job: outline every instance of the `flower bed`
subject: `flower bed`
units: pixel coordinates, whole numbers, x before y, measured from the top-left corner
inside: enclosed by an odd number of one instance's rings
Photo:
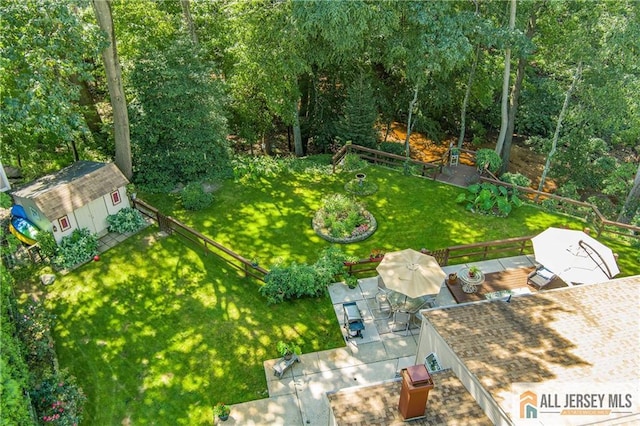
[[[313,219],[312,224],[314,230],[319,236],[328,241],[336,243],[350,243],[364,240],[373,234],[377,228],[377,223],[373,215],[365,209],[363,205],[340,194],[336,194],[326,198],[323,202],[323,206],[317,211]]]

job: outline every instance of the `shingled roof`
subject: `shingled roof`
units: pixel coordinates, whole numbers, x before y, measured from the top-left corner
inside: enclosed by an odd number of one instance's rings
[[[79,161],[53,174],[44,176],[29,184],[12,192],[15,197],[27,198],[33,200],[42,213],[50,220],[60,217],[73,211],[104,195],[108,194],[129,183],[128,181],[115,164],[86,161]]]
[[[447,343],[467,368],[508,414],[512,412],[512,399],[508,398],[512,383],[557,381],[617,383],[637,380],[640,363],[638,352],[640,345],[640,320],[637,311],[640,300],[640,275],[618,279],[604,283],[551,290],[524,297],[513,297],[509,303],[497,301],[454,306],[425,312],[427,320]],[[636,414],[635,422],[640,416]]]

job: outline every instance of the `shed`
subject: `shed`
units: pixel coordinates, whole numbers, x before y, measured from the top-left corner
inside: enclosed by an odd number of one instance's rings
[[[23,207],[29,220],[40,229],[52,232],[56,241],[60,242],[62,238],[72,233],[75,229],[86,228],[99,236],[106,234],[108,226],[107,216],[114,214],[123,208],[131,207],[126,194],[126,186],[129,182],[115,164],[86,161],[79,161],[55,173],[44,176],[12,192],[15,204]]]

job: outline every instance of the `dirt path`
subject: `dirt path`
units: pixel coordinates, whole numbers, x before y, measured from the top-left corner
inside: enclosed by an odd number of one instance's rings
[[[519,173],[531,179],[532,182],[531,187],[537,190],[545,163],[545,157],[533,152],[526,147],[515,142],[512,146],[509,166],[508,171],[514,173]],[[437,143],[427,138],[422,134],[413,132],[410,137],[410,145],[412,158],[422,161],[428,162],[437,160],[442,158],[447,150],[450,143],[457,144],[457,139],[450,139]],[[387,139],[388,142],[395,142],[404,143],[406,136],[406,125],[395,122],[392,126]],[[494,148],[494,144],[486,144],[480,147],[474,146],[468,142],[464,142],[463,148],[476,151],[481,148]],[[556,183],[547,178],[543,191],[550,192],[554,192],[557,188]],[[381,137],[384,137],[386,128],[381,129]],[[462,162],[472,164],[471,162],[463,157]]]

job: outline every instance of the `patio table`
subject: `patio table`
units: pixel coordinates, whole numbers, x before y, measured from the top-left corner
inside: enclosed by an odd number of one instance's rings
[[[470,275],[470,268],[464,268],[459,271],[458,275],[463,284],[462,285],[463,291],[466,293],[477,293],[477,287],[483,283],[485,279],[484,275],[481,270],[477,270],[473,276]]]

